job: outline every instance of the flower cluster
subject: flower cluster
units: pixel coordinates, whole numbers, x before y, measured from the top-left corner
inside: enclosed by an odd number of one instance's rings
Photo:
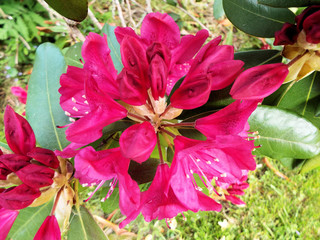
[[[75,176],[83,185],[98,185],[95,191],[109,181],[108,198],[118,183],[120,197],[119,204],[121,212],[128,217],[120,224],[123,226],[135,218],[141,212],[146,220],[171,218],[184,211],[219,211],[221,206],[218,200],[228,200],[236,204],[244,203],[234,195],[241,195],[247,186],[244,182],[248,171],[255,169],[255,162],[251,152],[254,148],[253,141],[248,141],[249,126],[247,120],[262,99],[270,94],[280,86],[288,73],[287,66],[281,63],[255,67],[243,72],[243,61],[234,60],[234,51],[232,46],[219,45],[220,37],[216,38],[203,45],[208,37],[208,31],[202,30],[195,35],[187,35],[181,38],[178,26],[168,14],[150,13],[144,19],[141,28],[141,35],[137,35],[131,28],[116,28],[115,33],[120,46],[123,69],[119,72],[114,68],[106,37],[91,32],[82,46],[83,68],[69,66],[66,74],[61,75],[61,105],[67,116],[74,120],[66,131],[66,138],[72,142],[60,155],[65,156],[75,156]],[[217,112],[197,115],[190,121],[184,120],[183,113],[203,107],[209,99],[210,95],[214,97],[214,91],[226,88],[234,82],[230,94],[236,101]],[[154,154],[158,155],[159,162],[150,186],[146,191],[141,192],[129,169],[133,162],[143,164]],[[128,128],[115,130],[108,139],[117,134],[121,134],[118,142],[114,143],[112,148],[98,151],[88,144],[98,140],[104,135],[104,129],[119,121]],[[190,131],[199,137],[189,138],[182,135],[186,131]],[[173,159],[165,153],[169,150],[174,151]]]
[[[287,77],[286,82],[294,80],[298,80],[303,78],[308,75],[314,71],[320,71],[320,5],[313,5],[305,9],[300,15],[296,16],[295,20],[296,24],[285,23],[280,31],[276,32],[275,37],[274,45],[285,45],[283,52],[283,56],[289,59],[293,59],[292,64],[289,69],[291,71]]]
[[[67,174],[63,174],[66,162],[64,161],[60,162],[54,152],[48,149],[36,147],[36,139],[33,131],[26,119],[19,115],[8,105],[5,111],[4,121],[5,129],[5,134],[8,145],[13,153],[8,150],[4,153],[0,149],[0,210],[1,228],[0,239],[5,239],[12,225],[19,213],[19,210],[28,207],[36,207],[52,199],[60,190],[65,185],[68,178]],[[35,239],[50,239],[45,237],[48,230],[52,229],[60,235],[60,231],[57,223],[55,228],[45,221],[43,226],[40,229]],[[57,222],[53,210],[50,217],[50,222]],[[49,238],[51,239],[62,239],[60,238]],[[42,229],[43,233],[40,231]]]

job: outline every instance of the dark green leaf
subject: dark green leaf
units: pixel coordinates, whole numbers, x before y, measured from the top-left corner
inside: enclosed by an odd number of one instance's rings
[[[224,16],[225,14],[222,3],[222,0],[216,0],[214,1],[213,10],[214,18],[217,19],[218,19]]]
[[[249,119],[250,129],[252,131],[258,131],[260,138],[255,141],[255,145],[261,145],[261,147],[256,149],[255,153],[277,159],[286,158],[302,159],[314,157],[320,153],[320,131],[309,121],[295,113],[268,106],[259,106],[253,113]]]
[[[223,5],[225,13],[228,18],[236,27],[245,32],[252,35],[262,37],[274,37],[275,32],[281,29],[283,24],[287,22],[293,23],[295,16],[291,11],[287,9],[273,8],[268,6],[262,5],[257,3],[257,0],[223,0]]]
[[[280,7],[284,8],[293,7],[300,7],[307,6],[315,4],[320,4],[320,0],[258,0],[259,5],[260,4],[267,5],[273,7]]]
[[[292,170],[298,167],[303,164],[304,160],[305,161],[304,159],[300,159],[286,158],[281,158],[283,159],[279,159],[282,164],[287,168],[291,170]]]
[[[63,16],[72,20],[74,20],[80,22],[86,18],[88,10],[88,1],[86,0],[67,0],[69,1],[63,0],[45,0],[50,6],[51,7]]]
[[[22,240],[24,240],[33,239],[36,233],[45,219],[50,214],[52,207],[53,203],[52,201],[44,204],[38,207],[30,207],[23,209],[19,211],[19,214],[14,223],[8,235],[7,239]]]
[[[316,168],[320,167],[320,155],[316,156],[316,157],[306,160],[301,169],[300,173],[304,174],[305,173],[310,171]]]
[[[93,218],[91,214],[84,206],[80,206],[79,209],[75,207],[74,206],[73,211],[70,218],[70,225],[67,239],[70,240],[105,240],[107,239],[101,228],[98,225]]]
[[[104,212],[109,214],[116,209],[119,208],[119,188],[115,188],[109,198],[107,199],[103,202],[101,202],[101,205],[102,209]],[[103,199],[105,198],[108,193],[109,189],[108,188],[104,188],[102,192],[101,190],[100,198]]]
[[[146,183],[152,181],[155,175],[157,167],[159,164],[159,160],[157,159],[151,158],[141,164],[138,163],[134,161],[131,161],[130,164],[128,172],[132,179],[136,181],[139,185],[140,184]]]
[[[80,61],[81,59],[83,63],[84,61],[82,58],[81,52],[81,48],[83,43],[81,42],[79,42],[75,44],[68,49],[65,54],[65,60],[67,65],[69,66],[73,66],[81,68],[83,67],[83,65]]]
[[[58,91],[60,78],[61,74],[65,72],[65,61],[63,56],[59,49],[54,45],[50,43],[44,43],[37,48],[36,57],[32,74],[29,82],[28,95],[26,109],[26,115],[29,122],[35,133],[37,141],[42,147],[54,150],[61,150],[69,144],[65,137],[65,128],[58,128],[55,126],[63,126],[70,123],[67,117],[59,104],[60,100],[60,95]]]
[[[266,64],[276,63],[280,63],[282,61],[282,57],[281,56],[280,51],[276,50],[250,50],[252,51],[236,52],[234,58],[237,60],[241,60],[245,63],[244,68],[247,69],[256,66]]]
[[[278,90],[266,99],[263,103],[270,105],[275,105],[283,109],[288,109],[294,111],[303,116],[313,123],[315,126],[320,127],[320,120],[317,114],[317,108],[320,101],[320,76],[319,72],[315,72],[310,75],[296,83],[292,82],[284,85]]]
[[[123,67],[123,65],[121,60],[120,47],[120,46],[118,42],[114,33],[114,31],[116,27],[112,26],[111,26],[106,23],[103,27],[101,32],[107,35],[108,47],[109,47],[111,51],[110,53],[113,63],[115,67],[118,71],[119,74]]]
[[[167,105],[171,104],[170,103],[170,101],[171,97],[176,90],[180,87],[185,77],[185,76],[181,78],[175,83],[175,84],[172,89],[167,99]]]

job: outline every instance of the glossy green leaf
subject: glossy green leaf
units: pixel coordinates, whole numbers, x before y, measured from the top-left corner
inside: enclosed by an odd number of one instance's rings
[[[259,135],[259,139],[255,140],[255,146],[261,145],[261,147],[256,149],[255,154],[266,156],[277,159],[286,158],[302,159],[314,157],[320,153],[320,131],[309,121],[295,113],[269,106],[259,106],[249,118],[250,131],[258,131]]]
[[[101,228],[99,226],[95,221],[93,217],[89,211],[84,206],[80,206],[79,208],[74,207],[70,219],[70,223],[67,240],[105,240],[107,239]]]
[[[214,18],[217,19],[218,19],[224,16],[225,14],[222,3],[222,0],[216,0],[214,1],[213,10]]]
[[[273,8],[268,6],[262,5],[257,3],[257,0],[223,0],[223,5],[226,15],[231,22],[238,28],[242,31],[255,36],[264,37],[274,37],[275,32],[281,29],[283,24],[286,22],[290,22],[293,23],[295,16],[290,10],[281,8]]]
[[[66,64],[63,56],[59,49],[54,45],[50,43],[44,43],[37,48],[35,61],[33,71],[29,82],[27,103],[26,108],[26,115],[29,122],[35,133],[37,141],[42,147],[53,150],[61,150],[69,144],[65,137],[65,132],[66,128],[57,128],[57,126],[63,126],[70,123],[67,117],[59,104],[60,100],[60,95],[58,91],[60,84],[60,75],[65,72]]]
[[[80,22],[86,18],[88,10],[88,1],[86,0],[67,0],[69,1],[63,0],[45,0],[50,6],[51,7],[63,16],[72,20],[74,20]]]
[[[286,158],[281,158],[283,159],[279,159],[282,164],[287,168],[291,170],[292,170],[302,165],[305,160],[304,159],[300,159]]]
[[[242,60],[245,63],[244,68],[247,69],[256,66],[266,64],[279,63],[283,60],[282,59],[280,51],[276,50],[252,50],[248,51],[238,52],[234,54],[234,59],[238,60]]]
[[[303,116],[313,123],[315,126],[320,127],[320,119],[317,115],[317,108],[320,101],[320,72],[315,72],[310,75],[300,81],[293,84],[293,82],[282,85],[280,89],[264,100],[266,101],[262,102],[265,104],[278,106],[279,108],[292,110]]]
[[[30,207],[23,209],[19,211],[19,214],[14,223],[8,235],[7,239],[22,240],[24,240],[33,239],[36,233],[45,219],[50,214],[52,207],[53,203],[52,201],[44,204],[38,207]]]
[[[320,167],[320,155],[316,156],[316,157],[306,160],[301,169],[300,173],[302,173],[303,174],[308,172],[316,168]]]
[[[66,64],[69,66],[73,66],[81,68],[83,67],[83,63],[82,65],[81,61],[84,62],[84,61],[81,55],[81,48],[83,43],[81,42],[79,42],[70,47],[69,48],[64,55],[65,57]]]
[[[121,59],[120,49],[120,45],[118,42],[114,33],[114,31],[116,27],[112,26],[111,26],[106,23],[103,27],[102,29],[102,33],[107,35],[107,37],[108,47],[109,47],[111,52],[110,53],[113,63],[115,67],[118,71],[119,74],[123,67],[123,65]]]
[[[258,0],[258,3],[261,4],[273,7],[279,7],[283,8],[294,7],[300,7],[307,6],[315,4],[320,4],[320,0]]]

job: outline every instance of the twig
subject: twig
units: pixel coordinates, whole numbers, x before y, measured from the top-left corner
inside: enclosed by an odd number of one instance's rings
[[[95,26],[100,30],[102,30],[102,26],[101,25],[91,10],[88,8],[88,15],[89,17],[92,21]]]
[[[150,0],[146,0],[147,8],[146,9],[148,13],[151,13],[152,12],[151,1]]]
[[[270,163],[266,157],[264,157],[263,159],[262,157],[262,161],[266,164],[266,166],[269,168],[278,176],[281,178],[282,178],[290,182],[292,182],[288,177],[279,171]]]
[[[118,12],[119,17],[122,25],[122,27],[126,27],[126,25],[122,12],[121,6],[119,2],[119,0],[112,0],[115,2]]]
[[[136,29],[136,24],[132,17],[132,13],[130,4],[130,0],[126,0],[126,2],[128,10],[129,19],[130,21],[133,25],[134,29]]]
[[[180,6],[179,5],[175,6],[180,10],[186,14],[196,22],[204,29],[206,29],[209,33],[209,34],[211,37],[214,36],[212,32],[200,21],[186,10]]]

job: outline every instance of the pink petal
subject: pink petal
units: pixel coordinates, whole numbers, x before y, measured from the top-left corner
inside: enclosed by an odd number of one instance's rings
[[[214,138],[218,135],[237,135],[245,130],[248,119],[251,114],[257,107],[258,101],[243,101],[237,100],[237,101],[229,105],[221,110],[206,117],[200,118],[196,120],[195,124],[195,128],[206,136],[210,138]]]
[[[95,151],[93,147],[89,146],[79,151],[75,158],[75,168],[76,170],[75,177],[79,178],[81,184],[86,183],[86,182],[82,180],[83,177],[87,177],[95,179],[103,180],[107,180],[111,179],[116,176],[113,163],[115,160],[121,158],[121,154],[119,148],[111,149],[100,151]]]
[[[34,238],[34,240],[61,240],[61,234],[58,222],[55,216],[53,215],[54,216],[50,216],[46,217],[46,218],[37,232]]]
[[[71,117],[78,118],[84,116],[86,112],[90,109],[88,105],[89,104],[85,104],[86,99],[84,87],[85,82],[87,78],[88,72],[82,69],[72,66],[68,66],[67,73],[61,75],[60,80],[61,87],[59,88],[59,92],[61,95],[60,100],[60,104],[62,108],[66,113],[66,115]]]
[[[100,91],[105,92],[103,93],[108,94],[113,98],[119,98],[119,93],[117,83],[116,81],[117,71],[114,66],[110,54],[110,50],[108,46],[107,40],[107,36],[105,34],[103,37],[98,34],[94,33],[89,33],[89,35],[87,36],[82,48],[82,55],[85,61],[84,68],[87,71],[89,71],[89,77],[93,79],[99,87]]]
[[[102,136],[102,131],[104,127],[110,124],[123,118],[127,115],[127,110],[108,96],[94,95],[94,90],[87,88],[87,99],[94,109],[85,116],[81,118],[72,124],[66,131],[67,140],[78,143],[84,144],[84,145],[92,142],[98,139]]]
[[[41,166],[34,164],[30,164],[17,171],[16,173],[17,175],[23,183],[33,188],[40,188],[51,185],[53,183],[53,179],[55,171],[47,167]]]
[[[74,143],[70,143],[67,147],[62,150],[64,151],[60,151],[56,150],[53,152],[57,155],[55,156],[61,156],[63,158],[71,158],[75,156],[79,150],[75,150],[83,146],[83,144]]]
[[[15,154],[7,154],[0,156],[0,162],[1,162],[9,169],[14,172],[18,171],[19,170],[25,166],[29,165],[30,163],[31,158],[23,155]]]
[[[172,54],[173,58],[172,59],[172,63],[178,64],[182,64],[188,61],[193,58],[196,53],[197,53],[208,37],[209,35],[207,30],[203,29],[199,31],[198,31],[195,36],[191,35],[182,36],[180,44],[177,47],[172,50]]]
[[[156,55],[152,60],[150,64],[149,71],[149,78],[151,81],[151,87],[152,95],[155,100],[159,100],[159,97],[164,97],[166,91],[167,81],[168,70],[166,65],[163,59],[158,55]]]
[[[131,105],[139,106],[145,104],[148,97],[147,89],[145,83],[140,80],[142,79],[133,74],[125,69],[124,68],[118,76],[117,80],[119,84],[120,95],[120,99],[125,102]]]
[[[150,156],[156,144],[157,139],[154,127],[148,122],[145,122],[131,126],[123,132],[119,140],[120,146],[121,151],[124,157],[131,159],[137,162],[141,163],[147,160]]]
[[[37,147],[27,154],[27,155],[32,158],[45,165],[52,168],[57,169],[59,166],[59,161],[53,151],[46,149]]]
[[[211,91],[211,83],[210,79],[207,79],[205,75],[194,75],[191,77],[186,77],[181,85],[173,94],[170,99],[171,105],[176,108],[185,109],[193,109],[199,107],[203,105],[208,101]]]
[[[26,104],[27,98],[27,91],[21,87],[17,86],[13,86],[12,88],[11,86],[11,93],[16,96],[17,96],[20,102],[24,104]]]
[[[306,34],[306,38],[307,42],[311,43],[316,44],[320,43],[320,26],[319,28],[320,22],[320,8],[318,8],[318,11],[314,13],[307,17],[303,23],[303,29],[305,30]]]
[[[224,88],[230,85],[236,78],[240,73],[244,64],[245,63],[239,60],[228,60],[220,63],[217,63],[210,66],[208,70],[208,76],[211,80],[212,84],[211,90],[219,90]]]
[[[27,184],[23,184],[16,187],[10,188],[5,190],[4,192],[0,193],[0,206],[7,209],[16,210],[28,207],[33,201],[41,195],[40,191],[37,189],[32,188],[26,185]]]
[[[141,26],[141,37],[146,40],[149,44],[152,42],[157,42],[164,43],[169,49],[173,49],[179,45],[180,39],[180,31],[178,26],[172,18],[167,14],[162,14],[157,12],[155,13],[149,13],[144,19]]]
[[[11,173],[12,172],[6,165],[1,162],[1,158],[0,160],[0,180],[5,180],[7,179],[7,175]]]
[[[11,210],[5,209],[0,207],[0,230],[1,228],[0,236],[0,240],[5,240],[15,220],[19,213],[19,212],[15,210]]]
[[[135,38],[141,41],[140,36],[137,35],[132,28],[128,27],[116,27],[114,31],[116,37],[118,42],[119,42],[120,46],[124,38],[130,36]]]
[[[261,99],[271,94],[279,88],[288,74],[289,73],[287,65],[280,63],[270,64],[253,67],[241,73],[234,83],[232,87],[230,92],[231,96],[235,99]]]
[[[27,120],[22,117],[16,113],[14,111],[9,105],[7,105],[4,116],[5,134],[6,139],[9,146],[11,150],[15,153],[24,155],[30,151],[35,147],[36,139],[33,131]]]
[[[146,51],[140,41],[135,38],[128,36],[126,36],[122,41],[120,49],[122,62],[124,66],[125,69],[133,75],[134,75],[140,80],[141,84],[144,84],[147,88],[148,81],[148,77],[147,73],[148,69],[148,63],[146,53]],[[121,88],[120,91],[121,93]]]

